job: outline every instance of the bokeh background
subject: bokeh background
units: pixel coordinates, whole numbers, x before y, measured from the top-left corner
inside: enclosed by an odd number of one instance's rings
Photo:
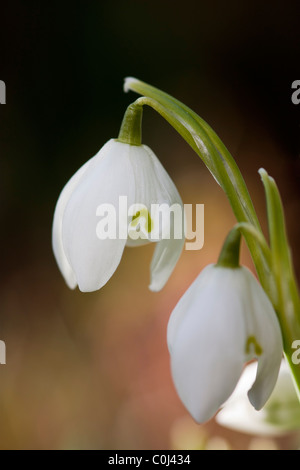
[[[214,128],[235,157],[245,178],[263,226],[266,231],[264,193],[257,170],[263,166],[277,181],[285,207],[289,237],[299,280],[299,214],[300,198],[299,175],[299,141],[300,107],[291,103],[291,83],[299,77],[299,2],[281,1],[266,2],[229,0],[225,2],[132,0],[57,2],[23,2],[15,0],[1,5],[0,54],[0,79],[6,82],[8,104],[0,106],[0,214],[1,226],[0,339],[7,343],[7,365],[0,365],[0,449],[207,449],[298,448],[300,439],[296,432],[278,439],[262,438],[223,429],[212,420],[201,426],[195,424],[178,399],[171,379],[166,341],[166,327],[170,313],[182,294],[205,265],[216,260],[224,238],[235,221],[226,198],[196,155],[163,119],[148,108],[144,111],[143,139],[156,153],[175,182],[185,203],[205,203],[205,243],[201,252],[184,251],[165,289],[155,294],[148,291],[149,267],[154,246],[126,249],[119,268],[107,285],[98,292],[85,294],[67,288],[56,265],[51,248],[51,229],[54,207],[60,191],[71,175],[109,139],[117,136],[124,110],[136,97],[133,93],[124,94],[122,89],[124,76],[135,76],[170,93],[194,109]],[[247,250],[243,247],[243,262],[253,269]]]

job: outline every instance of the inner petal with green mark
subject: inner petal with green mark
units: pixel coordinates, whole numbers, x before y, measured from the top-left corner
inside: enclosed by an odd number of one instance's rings
[[[131,228],[137,227],[138,224],[143,227],[143,231],[147,231],[150,234],[153,229],[153,221],[150,216],[149,212],[146,208],[138,211],[136,213],[132,218],[131,225],[130,223]]]
[[[261,346],[256,339],[255,336],[252,335],[247,338],[247,339],[245,347],[245,352],[247,355],[255,353],[256,356],[260,356],[262,354],[263,350]]]

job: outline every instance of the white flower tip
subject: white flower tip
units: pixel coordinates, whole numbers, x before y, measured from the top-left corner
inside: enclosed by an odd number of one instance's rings
[[[150,291],[155,292],[159,292],[163,287],[163,285],[162,285],[154,279],[152,279],[148,287]]]
[[[263,408],[270,397],[273,391],[277,381],[281,362],[281,358],[280,355],[277,364],[272,364],[272,370],[270,371],[263,370],[263,372],[260,371],[260,365],[258,361],[257,375],[254,383],[248,392],[248,398],[252,406],[258,411]]]
[[[76,280],[71,279],[69,280],[70,279],[66,280],[66,282],[68,286],[71,290],[75,290],[76,286],[77,288],[77,284]]]
[[[116,266],[112,273],[111,272],[107,271],[104,276],[100,277],[94,274],[94,276],[92,270],[90,275],[86,272],[78,272],[78,287],[81,292],[86,293],[95,292],[101,289],[110,279],[116,268]]]
[[[255,393],[251,388],[247,393],[249,401],[256,411],[260,411],[263,407],[265,404],[266,400],[262,400],[262,398]]]
[[[139,81],[139,80],[133,77],[126,77],[124,80],[124,84],[123,88],[125,93],[127,93],[131,88],[131,84],[136,83]]]
[[[98,286],[100,285],[93,283],[89,282],[85,282],[84,279],[81,283],[79,280],[78,285],[78,289],[83,293],[88,293],[98,291],[102,286],[103,285]]]
[[[191,416],[197,424],[201,425],[206,423],[212,419],[215,415],[216,414],[216,410],[214,409],[210,410],[206,409],[197,410],[197,407],[194,406],[193,409],[188,409],[190,408],[186,407]]]
[[[247,394],[248,396],[249,401],[256,411],[260,411],[265,405],[271,394],[275,385],[274,383],[270,388],[270,384],[264,383],[256,380]]]

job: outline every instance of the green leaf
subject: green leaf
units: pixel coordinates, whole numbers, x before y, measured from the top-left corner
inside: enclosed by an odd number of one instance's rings
[[[291,254],[286,231],[284,212],[279,192],[276,184],[273,178],[269,176],[265,169],[260,169],[259,172],[265,189],[271,253],[273,269],[277,289],[278,299],[275,308],[278,314],[279,319],[283,336],[284,348],[286,356],[291,368],[296,383],[298,387],[298,394],[300,389],[300,368],[298,364],[294,364],[292,359],[294,351],[292,346],[295,340],[300,340],[300,300],[293,267]]]

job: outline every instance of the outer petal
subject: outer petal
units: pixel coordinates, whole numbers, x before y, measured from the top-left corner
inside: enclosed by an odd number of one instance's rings
[[[246,284],[245,289],[248,290],[248,300],[249,315],[252,319],[253,331],[256,339],[262,348],[262,353],[258,358],[257,376],[254,384],[248,394],[250,401],[256,409],[262,408],[271,394],[276,383],[282,358],[283,345],[280,327],[275,311],[268,297],[260,285],[248,269],[243,267],[243,272]]]
[[[174,233],[174,214],[168,210],[167,224],[159,230],[158,239],[159,241],[155,251],[151,265],[151,282],[149,288],[154,291],[158,291],[164,286],[172,272],[177,262],[183,248],[184,242],[184,213],[182,201],[178,192],[173,182],[166,171],[150,148],[144,145],[141,147],[133,147],[130,153],[130,158],[134,171],[136,183],[136,187],[135,202],[144,204],[152,215],[151,204],[164,204],[170,208],[175,204],[177,209],[176,222],[176,233]],[[171,233],[169,239],[165,238],[167,232]],[[132,245],[137,243],[128,240],[128,244]],[[149,235],[150,242],[153,235],[152,231]],[[152,238],[152,242],[158,240]]]
[[[151,275],[149,289],[154,292],[160,291],[164,286],[168,280],[174,269],[183,249],[184,243],[184,239],[180,239],[162,240],[157,243],[151,263],[150,268]]]
[[[254,358],[258,358],[258,369],[256,381],[249,393],[250,401],[257,408],[261,408],[270,395],[275,385],[282,357],[282,339],[277,317],[267,296],[250,271],[245,268],[229,269],[209,265],[199,276],[177,305],[171,316],[168,328],[168,339],[174,382],[180,397],[194,418],[200,422],[210,418],[230,395],[238,380],[244,362]]]
[[[209,285],[212,273],[212,269],[216,266],[212,264],[205,267],[190,286],[181,298],[172,313],[169,320],[167,328],[167,341],[169,352],[172,353],[173,345],[175,341],[177,333],[181,323],[185,317],[188,310],[191,306],[197,302],[197,297],[201,291],[205,289],[207,285]]]
[[[172,374],[177,391],[181,399],[195,420],[200,423],[210,419],[233,391],[242,371],[244,361],[243,352],[245,341],[245,325],[243,316],[241,312],[242,307],[240,297],[233,294],[232,287],[234,283],[238,289],[238,270],[229,270],[224,277],[223,269],[209,266],[206,271],[205,289],[201,288],[201,273],[197,280],[200,286],[197,295],[194,295],[196,286],[193,285],[190,303],[186,298],[179,302],[172,314],[181,318],[180,327],[175,327],[172,334],[171,361]],[[181,308],[185,308],[185,314],[180,312]]]
[[[65,209],[71,195],[79,183],[82,177],[90,164],[92,159],[90,159],[75,173],[62,190],[57,202],[54,214],[52,230],[52,245],[54,254],[58,265],[66,282],[71,289],[75,288],[77,284],[75,273],[73,271],[66,256],[63,245],[62,236],[62,222]]]
[[[68,260],[75,273],[80,290],[87,292],[99,289],[109,280],[119,264],[127,239],[118,239],[119,223],[119,196],[127,196],[128,205],[133,204],[135,191],[135,182],[129,155],[132,146],[111,139],[100,151],[92,161],[80,182],[73,192],[67,204],[63,219],[63,243]],[[96,215],[97,207],[101,204],[111,204],[116,209],[117,239],[98,239],[96,232],[97,224],[99,220]],[[126,223],[127,230],[127,218],[121,223]]]

